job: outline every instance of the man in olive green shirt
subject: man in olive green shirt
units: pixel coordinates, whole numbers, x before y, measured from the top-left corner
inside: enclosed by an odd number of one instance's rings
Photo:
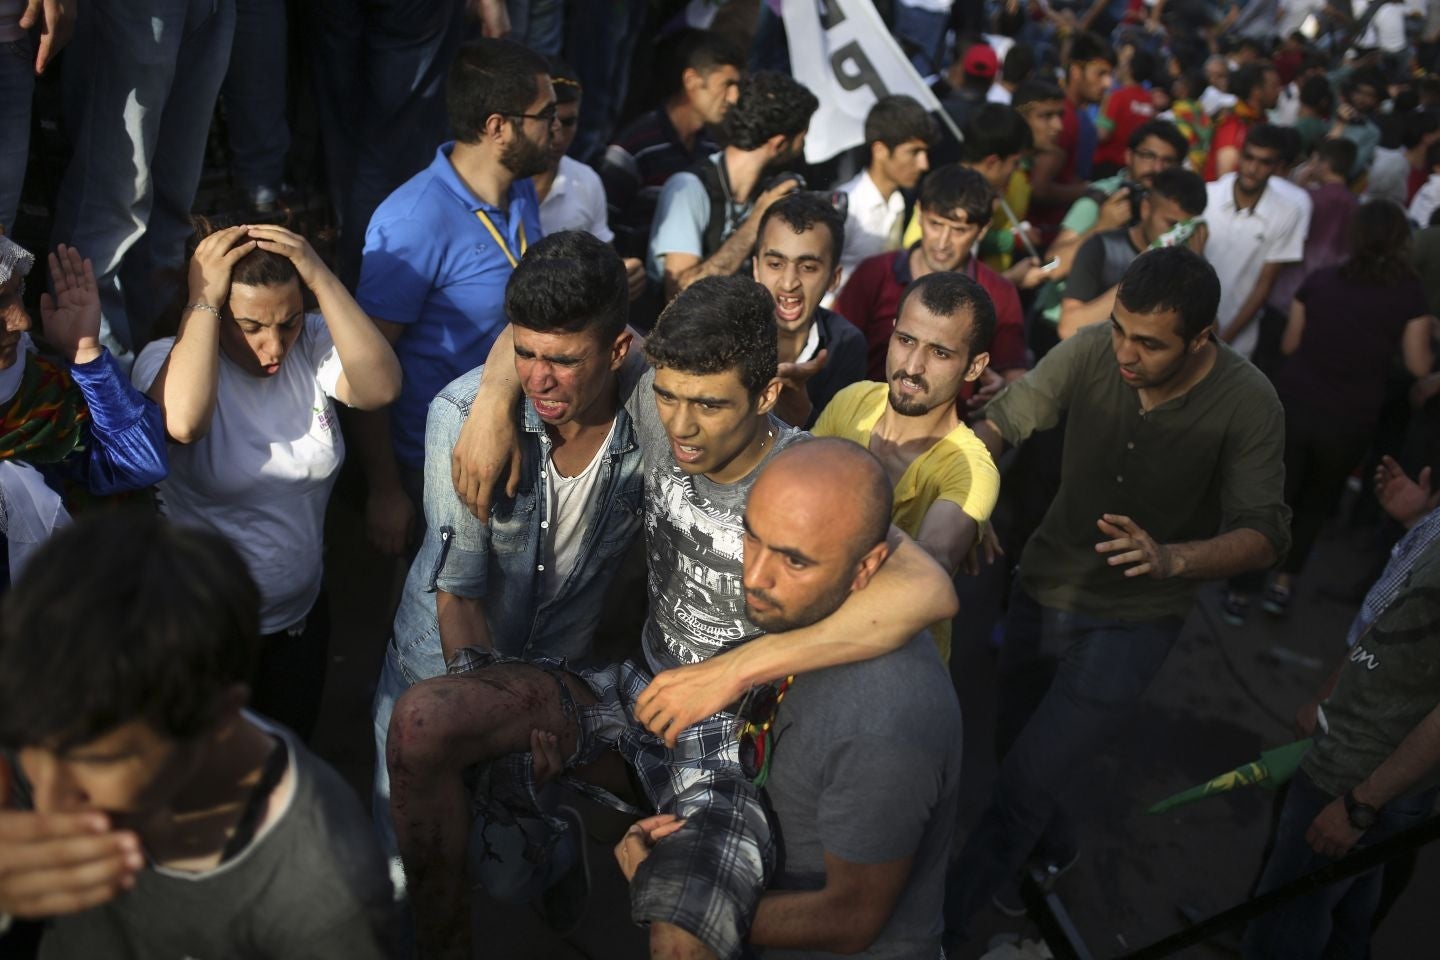
[[[1002,758],[995,795],[949,874],[945,921],[951,941],[962,937],[974,914],[992,897],[1007,913],[1020,909],[1011,885],[1028,858],[1067,867],[1079,851],[1058,802],[1064,786],[1126,719],[1173,646],[1200,582],[1274,565],[1289,547],[1289,512],[1283,501],[1283,410],[1269,381],[1243,357],[1211,336],[1221,287],[1212,267],[1186,248],[1162,248],[1139,255],[1122,277],[1111,322],[1084,329],[1052,350],[1036,368],[996,397],[976,430],[998,458],[1002,448],[1068,417],[1060,489],[1023,554],[1010,604],[1001,659],[997,744]]]

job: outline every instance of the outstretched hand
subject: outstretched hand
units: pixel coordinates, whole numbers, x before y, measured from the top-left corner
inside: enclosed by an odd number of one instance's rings
[[[1382,508],[1395,520],[1408,528],[1437,505],[1437,497],[1431,490],[1431,468],[1427,466],[1420,471],[1418,480],[1412,480],[1392,457],[1385,455],[1377,467],[1374,478],[1375,494]]]
[[[45,338],[74,364],[88,363],[101,355],[100,339],[101,317],[100,301],[92,263],[89,259],[82,259],[76,248],[60,244],[48,258],[50,275],[56,294],[41,293],[40,308]]]

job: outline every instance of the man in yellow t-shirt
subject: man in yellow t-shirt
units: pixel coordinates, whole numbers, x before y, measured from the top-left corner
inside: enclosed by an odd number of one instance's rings
[[[963,382],[976,380],[988,364],[987,348],[997,326],[994,305],[979,283],[964,273],[931,273],[913,282],[902,296],[887,354],[886,383],[862,382],[843,389],[826,406],[814,428],[815,435],[845,437],[866,447],[880,459],[894,488],[893,523],[910,535],[953,574],[974,548],[999,496],[999,474],[986,447],[964,423],[957,402]],[[950,652],[950,622],[931,627],[941,654],[948,664]]]

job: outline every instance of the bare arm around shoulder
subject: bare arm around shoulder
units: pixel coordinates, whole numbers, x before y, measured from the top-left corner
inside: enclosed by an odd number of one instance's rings
[[[231,273],[235,263],[256,248],[256,241],[249,237],[243,225],[214,232],[200,242],[189,264],[189,291],[179,330],[169,355],[145,393],[162,409],[167,434],[178,444],[196,443],[208,433],[214,413],[219,371],[219,343],[221,315],[228,303]]]
[[[974,519],[965,513],[959,504],[949,500],[936,500],[926,512],[916,538],[917,545],[927,552],[944,570],[953,575],[974,547],[980,532],[980,526]]]
[[[768,891],[759,903],[750,935],[750,943],[763,947],[826,951],[841,954],[859,953],[869,948],[888,922],[909,877],[913,862],[913,856],[878,864],[849,863],[827,852],[824,856],[826,873],[825,887],[812,891]]]
[[[798,189],[798,181],[788,178],[776,186],[762,193],[757,200],[749,216],[721,245],[710,257],[703,259],[692,254],[678,253],[665,253],[663,263],[665,296],[667,301],[700,279],[713,276],[728,276],[736,273],[755,248],[759,224],[771,203]]]
[[[661,672],[637,701],[636,716],[655,734],[673,744],[682,729],[723,709],[753,684],[769,682],[793,674],[872,659],[898,649],[930,624],[953,617],[960,609],[950,576],[928,553],[893,525],[890,532],[891,554],[867,587],[850,594],[838,610],[815,624],[795,630],[765,635],[704,662]]]

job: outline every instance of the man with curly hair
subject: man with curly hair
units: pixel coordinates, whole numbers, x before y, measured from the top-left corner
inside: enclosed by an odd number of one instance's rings
[[[651,281],[662,284],[667,301],[700,278],[735,274],[753,250],[761,217],[771,204],[803,184],[795,176],[776,180],[774,175],[800,158],[810,119],[819,102],[807,88],[787,75],[763,70],[741,81],[739,100],[726,114],[720,132],[724,147],[691,170],[669,178],[660,196],[650,235],[647,268]]]

